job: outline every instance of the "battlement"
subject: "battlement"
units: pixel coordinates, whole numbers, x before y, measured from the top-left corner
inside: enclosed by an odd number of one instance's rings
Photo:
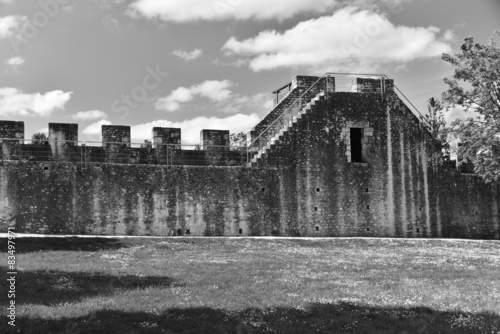
[[[413,106],[386,76],[351,79],[326,74],[322,77],[298,76],[276,91],[276,105],[251,132],[250,144],[242,147],[231,147],[229,130],[202,129],[198,145],[182,145],[181,129],[153,127],[150,141],[134,144],[130,126],[102,125],[102,141],[97,143],[78,141],[78,124],[50,123],[48,139],[25,140],[23,122],[0,121],[0,220],[14,223],[19,233],[64,233],[122,235],[171,235],[179,231],[194,235],[265,235],[300,236],[432,237],[500,239],[499,215],[500,201],[498,184],[486,184],[479,178],[450,167],[445,159],[435,158],[442,153],[422,121],[409,106]]]
[[[10,121],[0,121],[0,140],[1,142],[3,138],[16,139],[23,139],[25,130],[24,126],[24,122]]]
[[[363,78],[357,78],[352,84],[352,92],[363,93],[376,93],[383,94],[394,90],[394,83],[393,79],[389,79],[383,78],[379,79]]]
[[[24,139],[24,122],[0,121],[0,161],[52,161],[74,163],[110,163],[133,164],[185,165],[206,166],[243,166],[246,162],[247,156],[246,147],[230,147],[229,130],[212,130],[203,129],[200,133],[200,144],[194,145],[182,145],[181,140],[181,129],[175,128],[153,127],[152,132],[152,141],[141,143],[131,143],[131,127],[120,125],[102,125],[102,143],[78,141],[78,124],[67,123],[49,123],[49,134],[47,140],[40,139],[34,140]]]

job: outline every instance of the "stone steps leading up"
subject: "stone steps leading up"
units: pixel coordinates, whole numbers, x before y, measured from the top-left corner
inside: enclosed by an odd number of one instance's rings
[[[326,92],[322,91],[318,94],[300,110],[296,114],[292,116],[290,120],[283,125],[280,129],[257,153],[251,160],[248,164],[248,167],[253,167],[257,166],[259,160],[283,140],[284,135],[290,131],[299,120],[303,118],[307,114],[313,111],[313,107],[315,106],[318,101],[323,100]]]

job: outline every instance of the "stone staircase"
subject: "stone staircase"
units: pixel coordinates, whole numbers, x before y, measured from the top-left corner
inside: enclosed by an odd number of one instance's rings
[[[293,78],[291,83],[288,86],[290,90],[287,95],[280,99],[270,112],[250,131],[249,138],[255,153],[265,145],[270,138],[269,133],[271,133],[269,127],[278,128],[271,130],[274,132],[271,136],[289,120],[285,119],[296,110],[302,108],[304,104],[303,102],[308,102],[322,90],[325,90],[325,79],[320,77],[299,75]],[[283,122],[283,124],[278,123]]]
[[[270,127],[269,130],[276,130],[275,135],[270,138],[265,145],[257,151],[248,164],[248,167],[254,167],[258,165],[258,163],[263,157],[265,155],[283,140],[284,136],[291,130],[298,121],[308,114],[314,111],[314,107],[316,103],[320,101],[325,99],[325,91],[321,91],[313,98],[301,109],[292,114],[282,115],[282,119],[276,121],[277,125],[281,127],[277,130],[275,126]]]

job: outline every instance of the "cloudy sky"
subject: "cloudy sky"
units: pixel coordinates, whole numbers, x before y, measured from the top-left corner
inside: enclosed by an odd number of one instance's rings
[[[42,0],[38,1],[0,0],[0,120],[24,120],[27,139],[35,132],[46,130],[48,122],[79,123],[80,140],[100,140],[100,124],[131,125],[134,143],[150,138],[152,126],[181,127],[184,143],[198,143],[200,130],[204,128],[228,129],[233,132],[248,131],[273,107],[271,91],[288,82],[295,74],[320,75],[327,72],[383,73],[394,79],[396,84],[422,112],[426,110],[426,99],[432,96],[439,97],[444,89],[443,78],[451,75],[453,69],[441,60],[442,53],[456,53],[465,36],[474,36],[478,42],[485,44],[495,29],[500,29],[500,0],[488,0],[243,0]],[[339,86],[350,81],[349,77],[338,78]]]

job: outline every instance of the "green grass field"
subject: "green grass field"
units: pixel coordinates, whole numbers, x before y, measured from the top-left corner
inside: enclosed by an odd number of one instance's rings
[[[500,242],[494,241],[391,239],[331,239],[325,240],[226,238],[196,238],[181,237],[164,239],[36,238],[16,238],[16,257],[18,274],[16,278],[16,327],[9,326],[5,315],[0,326],[0,332],[71,334],[82,333],[381,333],[500,333]],[[1,279],[4,283],[7,276],[6,238],[2,248]],[[8,286],[1,283],[1,307],[6,313]]]

